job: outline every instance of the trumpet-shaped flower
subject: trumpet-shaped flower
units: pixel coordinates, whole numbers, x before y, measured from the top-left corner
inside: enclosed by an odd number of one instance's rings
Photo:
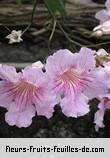
[[[106,8],[107,9],[100,10],[102,11],[97,12],[95,16],[96,18],[97,19],[101,22],[99,23],[103,23],[109,20],[110,20],[110,0],[107,0],[105,4]]]
[[[110,86],[110,62],[106,63],[104,63],[104,67],[103,68],[99,68],[101,72],[102,70],[101,69],[105,70],[103,72],[105,77],[106,86],[108,87],[108,93],[104,95],[99,95],[98,100],[99,98],[100,102],[98,106],[99,110],[97,111],[95,115],[94,122],[96,125],[95,127],[97,131],[99,128],[103,128],[104,126],[103,122],[104,118],[105,112],[107,109],[110,109],[110,96],[109,92]]]
[[[105,94],[107,91],[107,89],[104,82],[104,74],[100,72],[98,74],[98,69],[95,68],[95,60],[94,53],[95,52],[90,49],[86,48],[82,48],[79,53],[72,54],[69,50],[60,50],[56,52],[53,56],[49,56],[47,60],[46,67],[46,73],[50,79],[49,82],[49,86],[57,96],[61,105],[62,110],[65,115],[69,117],[70,116],[75,117],[82,116],[88,113],[89,109],[88,100],[93,98],[99,95],[100,94]]]
[[[15,125],[19,127],[27,127],[32,123],[32,119],[35,115],[36,111],[37,111],[37,115],[43,115],[49,118],[52,116],[53,111],[54,99],[54,95],[53,95],[48,91],[47,84],[47,79],[44,72],[43,72],[41,68],[36,67],[35,65],[29,66],[22,70],[22,72],[17,73],[15,68],[11,66],[1,65],[0,66],[0,105],[6,108],[8,111],[5,116],[5,118],[6,122],[10,125]]]
[[[97,132],[99,128],[103,128],[104,126],[103,120],[104,120],[105,111],[108,109],[110,109],[110,94],[106,94],[108,95],[103,96],[101,100],[101,101],[98,106],[99,110],[96,112],[94,122],[96,124],[95,128]]]

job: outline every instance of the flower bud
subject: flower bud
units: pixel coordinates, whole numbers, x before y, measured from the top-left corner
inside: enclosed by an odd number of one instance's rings
[[[110,20],[107,21],[97,26],[93,29],[93,34],[92,35],[97,37],[101,37],[102,35],[106,35],[110,34]]]

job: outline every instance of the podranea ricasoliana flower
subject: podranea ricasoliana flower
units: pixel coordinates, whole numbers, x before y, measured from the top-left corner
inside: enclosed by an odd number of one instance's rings
[[[105,4],[106,8],[107,9],[100,10],[102,11],[97,12],[95,16],[97,20],[98,19],[99,20],[101,24],[109,20],[110,20],[110,0],[107,0]]]
[[[45,74],[39,66],[39,64],[41,68],[41,63],[37,63],[36,63],[31,66],[29,66],[22,70],[22,72],[17,73],[15,68],[11,66],[1,65],[0,66],[0,106],[5,107],[8,111],[5,116],[5,119],[8,124],[12,126],[15,125],[18,127],[27,127],[32,123],[32,119],[35,115],[37,111],[37,115],[42,115],[48,117],[46,118],[50,118],[52,115],[53,111],[53,107],[55,103],[53,97],[54,99],[54,94],[53,96],[49,90],[48,92],[47,84],[48,82]]]
[[[86,48],[81,48],[80,52],[78,53],[72,53],[68,50],[67,49],[61,50],[58,51],[51,56],[48,57],[46,65],[46,73],[49,78],[49,86],[50,88],[57,97],[61,106],[62,110],[63,113],[67,116],[75,117],[82,116],[88,113],[89,111],[89,107],[88,103],[89,99],[91,99],[99,95],[100,94],[105,94],[107,91],[107,89],[104,82],[104,73],[102,72],[98,73],[98,68],[97,70],[96,65],[94,53],[95,52],[90,49]]]
[[[95,128],[97,132],[99,128],[103,128],[104,126],[104,121],[103,123],[104,119],[104,116],[107,109],[110,109],[110,94],[106,94],[108,95],[103,96],[101,100],[101,101],[98,106],[99,110],[95,113],[95,117],[94,121],[95,125],[96,123]]]
[[[98,106],[99,110],[96,112],[94,122],[95,124],[97,125],[95,126],[97,131],[99,128],[103,128],[104,126],[104,121],[103,123],[104,119],[105,111],[108,109],[110,109],[110,95],[109,91],[110,87],[110,63],[109,62],[104,64],[104,68],[99,68],[101,72],[101,69],[105,70],[103,72],[105,75],[104,74],[105,78],[105,82],[107,87],[108,85],[108,93],[107,93],[104,95],[99,95],[98,100],[99,98],[100,102]]]

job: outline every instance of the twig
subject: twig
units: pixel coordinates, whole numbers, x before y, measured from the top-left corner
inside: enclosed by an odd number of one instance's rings
[[[53,27],[51,34],[49,38],[49,42],[51,42],[52,39],[54,34],[57,22],[55,18],[54,20]]]
[[[50,29],[47,27],[45,28],[43,28],[37,31],[31,33],[32,35],[37,36],[38,36],[48,31]]]
[[[12,31],[7,27],[8,26],[3,25],[4,28],[10,32]]]
[[[86,45],[83,47],[94,48],[104,45],[109,44],[110,44],[110,41],[106,42],[104,42],[96,44],[90,45]]]
[[[83,45],[71,39],[65,31],[59,22],[57,22],[58,25],[60,29],[63,33],[64,35],[70,43],[76,44],[78,46],[82,47]]]
[[[37,6],[38,1],[36,0],[35,1],[32,12],[30,23],[23,32],[22,35],[30,28],[33,23],[34,18],[34,14]]]

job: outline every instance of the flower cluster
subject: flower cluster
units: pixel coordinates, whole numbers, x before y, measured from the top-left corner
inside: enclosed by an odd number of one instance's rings
[[[44,116],[48,118],[52,117],[54,110],[55,105],[58,104],[60,105],[63,113],[68,117],[74,117],[76,118],[80,116],[86,115],[90,110],[88,102],[92,99],[96,98],[100,100],[99,109],[95,115],[95,122],[97,127],[103,127],[103,119],[105,110],[110,107],[109,85],[110,79],[110,63],[103,63],[103,67],[99,64],[97,67],[97,58],[109,55],[102,49],[97,52],[87,48],[82,48],[78,53],[73,53],[66,49],[59,50],[52,55],[47,58],[45,65],[44,66],[41,62],[37,62],[24,68],[21,72],[17,72],[15,68],[11,66],[4,65],[0,65],[0,106],[4,107],[8,110],[5,115],[5,119],[8,124],[12,126],[15,125],[20,128],[23,127],[28,127],[32,122],[32,118],[36,115],[40,115]]]

